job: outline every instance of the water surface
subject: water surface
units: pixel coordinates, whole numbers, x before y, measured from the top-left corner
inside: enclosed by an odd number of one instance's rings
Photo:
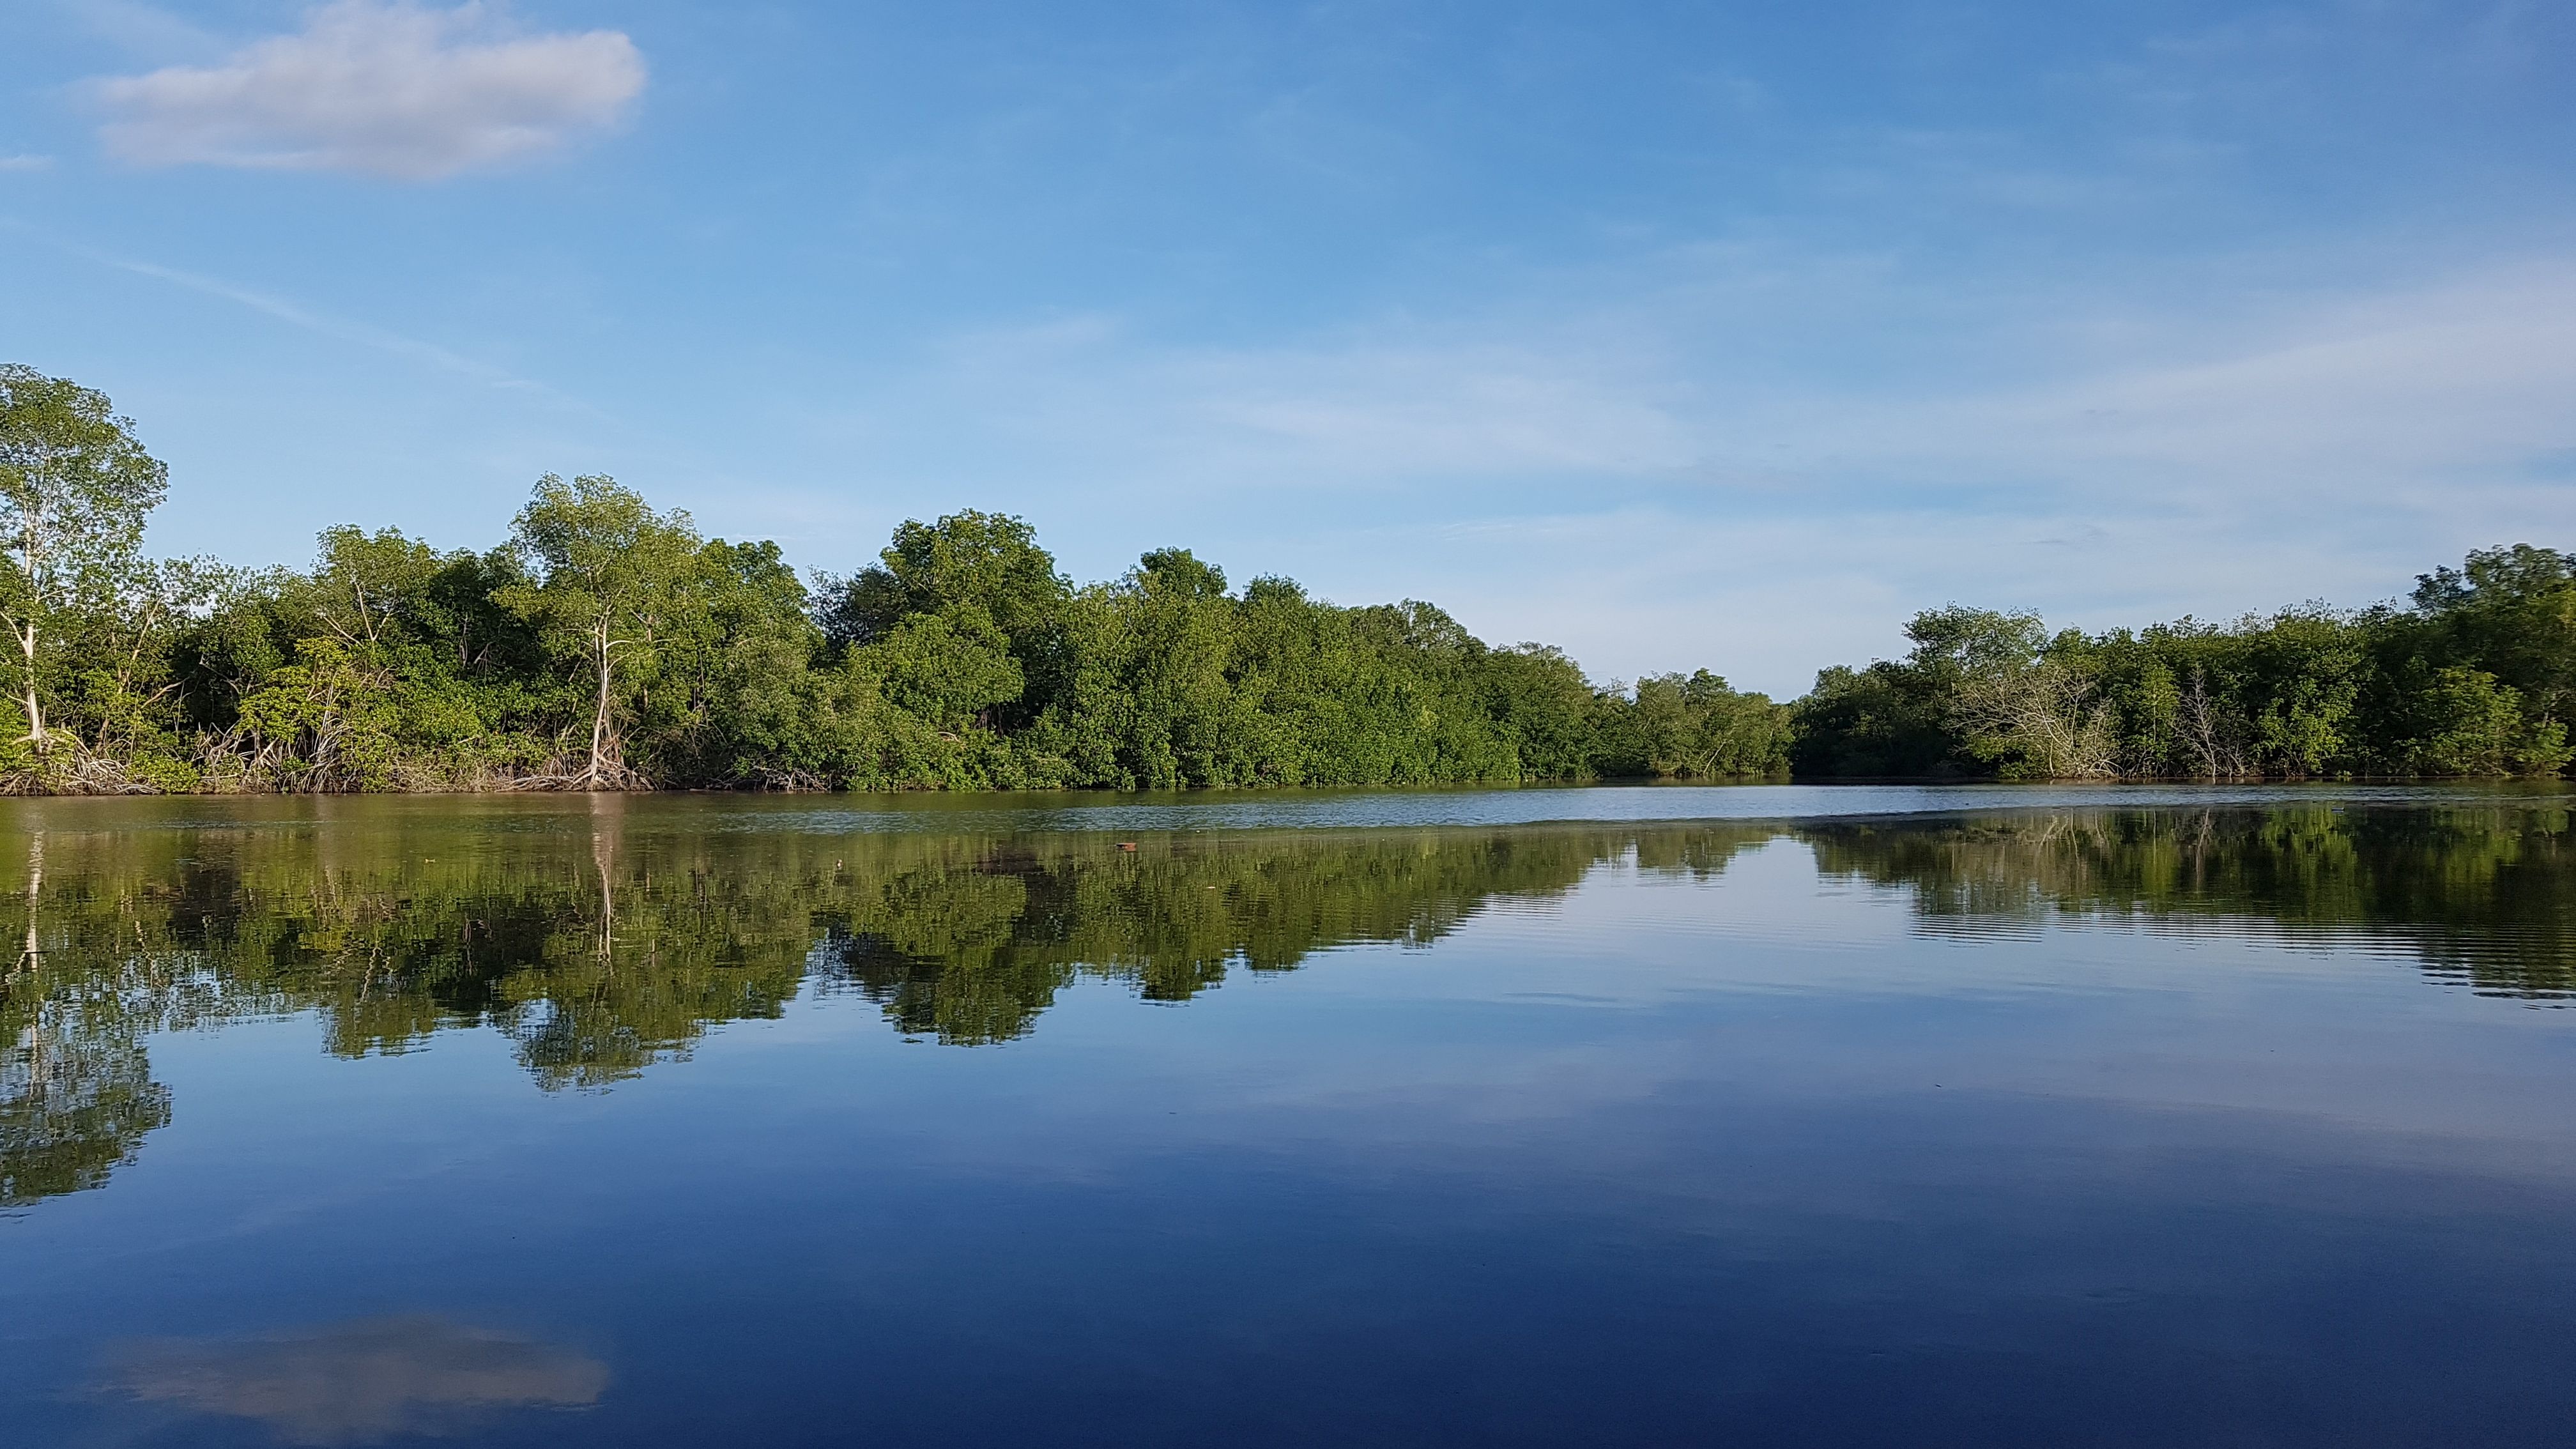
[[[1766,787],[924,801],[868,799],[13,801],[0,821],[0,930],[21,943],[0,1002],[0,1425],[37,1444],[1361,1443],[2536,1444],[2565,1442],[2576,1296],[2576,844],[2562,792],[2527,789],[2044,790]]]

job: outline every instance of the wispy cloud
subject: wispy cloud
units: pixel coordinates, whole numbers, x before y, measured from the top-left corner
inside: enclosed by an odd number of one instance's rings
[[[0,172],[31,172],[49,169],[53,164],[53,157],[36,154],[0,155]]]
[[[497,11],[476,3],[448,11],[374,0],[342,0],[310,12],[302,31],[254,42],[212,66],[179,66],[94,82],[93,96],[112,115],[100,134],[110,154],[141,165],[203,164],[240,167],[353,171],[407,180],[432,179],[541,154],[618,123],[644,88],[647,68],[632,41],[620,31],[512,35]]]
[[[316,312],[278,296],[158,264],[122,258],[99,257],[107,265],[237,303],[310,332],[380,350],[498,386],[532,389],[537,386],[504,370],[433,344],[365,324]]]
[[[310,307],[277,294],[161,264],[103,253],[53,238],[45,238],[54,245],[97,264],[231,302],[315,335],[374,350],[484,385],[521,393],[563,410],[603,420],[606,416],[598,408],[502,367],[431,342]],[[21,225],[11,229],[33,231]]]
[[[2500,468],[2576,441],[2563,400],[2576,393],[2576,266],[2496,263],[2469,275],[2370,290],[2125,317],[2117,300],[2094,298],[2090,321],[2051,314],[2056,297],[2001,298],[1975,331],[1924,341],[1927,319],[1895,295],[1842,314],[1830,290],[1860,285],[1858,269],[1827,265],[1762,308],[1809,311],[1813,330],[1840,329],[1894,359],[1872,376],[1802,369],[1760,344],[1732,362],[1706,339],[1775,334],[1780,323],[1735,297],[1686,285],[1553,318],[1409,322],[1276,348],[1157,348],[1100,319],[981,334],[948,348],[936,373],[1031,438],[1182,463],[1195,484],[1229,472],[1253,482],[1449,485],[1463,478],[1597,478],[1666,485],[1942,490],[2047,487],[2058,500],[2126,496],[2148,476],[2179,492],[2294,497],[2406,488]],[[1986,375],[1983,358],[2017,357],[2006,376]]]
[[[2270,607],[2321,594],[2352,605],[2402,592],[2410,574],[2482,544],[2564,529],[2569,483],[2542,462],[2576,449],[2576,265],[2513,258],[2375,281],[2349,275],[2296,292],[2220,286],[2178,305],[2169,280],[2129,295],[2048,287],[1945,299],[1863,260],[1692,253],[1641,290],[1606,287],[1545,316],[1521,307],[1433,321],[1408,316],[1270,347],[1161,346],[1110,316],[1089,315],[959,338],[876,407],[864,449],[891,475],[936,480],[957,498],[1006,497],[1029,475],[1116,495],[1241,568],[1283,568],[1351,602],[1401,592],[1439,598],[1492,638],[1553,638],[1599,669],[1625,674],[1710,660],[1774,691],[1799,689],[1816,662],[1891,648],[1906,613],[1949,600],[2036,607],[2089,627]],[[974,442],[915,436],[905,416],[979,419]],[[1080,540],[1088,524],[1049,517],[1037,495],[1039,522]]]
[[[1139,464],[1151,458],[1194,487],[1295,477],[1312,486],[1451,483],[1461,478],[1599,473],[1642,476],[1685,471],[1700,454],[1692,424],[1678,413],[1661,350],[1646,338],[1628,337],[1634,348],[1597,347],[1563,334],[1535,340],[1479,333],[1366,332],[1275,347],[1157,348],[1101,317],[1087,317],[977,333],[946,346],[931,384],[983,399],[988,417],[1020,436]]]
[[[1901,403],[1813,407],[1804,421],[1805,445],[1816,458],[1903,472],[1936,483],[1976,476],[2042,483],[2075,496],[2125,495],[2144,481],[2196,501],[2249,491],[2287,505],[2324,498],[2385,503],[2418,500],[2423,489],[2492,476],[2536,452],[2576,442],[2565,399],[2576,394],[2576,267],[2546,263],[2497,264],[2475,275],[2289,306],[2257,324],[2215,316],[2198,317],[2204,336],[2168,341],[2183,354],[2145,365],[2083,367],[2049,383],[1921,396]]]

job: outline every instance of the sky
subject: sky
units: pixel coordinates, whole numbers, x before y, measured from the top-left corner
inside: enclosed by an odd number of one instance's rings
[[[1600,681],[1702,666],[1785,698],[1824,664],[1900,654],[1910,613],[1958,601],[2089,628],[2403,596],[2417,573],[2496,542],[2576,547],[2576,5],[2549,3],[1568,3],[813,3],[12,0],[0,110],[0,356],[107,391],[172,473],[154,550],[300,564],[326,525],[394,525],[446,548],[494,545],[540,474],[609,473],[721,538],[775,538],[798,565],[844,572],[871,560],[896,522],[974,507],[1023,514],[1076,580],[1115,578],[1147,548],[1181,544],[1244,580],[1282,573],[1341,603],[1433,599],[1488,641],[1562,644]]]

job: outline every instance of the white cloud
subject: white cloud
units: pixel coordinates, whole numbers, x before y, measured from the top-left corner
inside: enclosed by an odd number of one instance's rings
[[[1820,663],[1896,652],[1906,615],[1948,601],[2044,609],[2054,622],[2094,627],[2270,608],[2317,596],[2352,606],[2405,592],[2413,573],[2500,540],[2563,542],[2571,484],[2554,462],[2576,448],[2576,265],[2511,257],[2291,288],[1993,289],[1953,298],[1830,256],[1800,266],[1732,256],[1687,260],[1656,283],[1534,313],[1506,306],[1438,320],[1406,316],[1268,347],[1162,346],[1112,317],[1089,315],[957,338],[910,378],[881,380],[863,422],[833,447],[905,491],[910,512],[971,502],[1026,510],[1079,574],[1115,572],[1140,542],[1187,541],[1240,577],[1279,569],[1346,603],[1408,594],[1440,600],[1486,638],[1555,640],[1605,676],[1711,664],[1748,686],[1796,694]]]
[[[144,165],[206,164],[243,167],[355,171],[409,180],[430,179],[535,155],[615,124],[644,87],[646,68],[632,40],[617,31],[523,35],[508,33],[497,12],[478,3],[447,11],[373,0],[344,0],[311,11],[302,32],[257,41],[212,66],[179,66],[97,82],[93,93],[112,116],[100,134],[111,154]]]
[[[1850,316],[1834,316],[1830,294],[1859,286],[1852,269],[1825,265],[1778,301],[1696,295],[1683,286],[1548,317],[1464,317],[1444,325],[1405,321],[1282,347],[1159,348],[1100,317],[981,335],[948,348],[928,378],[1055,453],[1095,454],[1132,479],[1166,468],[1191,490],[1216,485],[1441,489],[1465,482],[1585,480],[1769,495],[1865,493],[1954,508],[1961,496],[2044,490],[2058,506],[2137,502],[2142,484],[2166,497],[2308,506],[2319,498],[2405,500],[2424,487],[2513,476],[2525,459],[2576,447],[2565,399],[2576,392],[2576,268],[2554,260],[2492,263],[2457,276],[2255,301],[2234,294],[2195,306],[2095,300],[2079,323],[2056,295],[1988,299],[1993,316],[1964,322],[1912,308],[1896,286]],[[1774,361],[1800,330],[1858,354],[1873,348],[1901,359],[1859,376]]]
[[[53,158],[44,155],[30,154],[0,155],[0,172],[26,172],[50,169]]]
[[[2240,338],[2213,339],[2199,354],[2159,366],[2116,369],[1998,395],[1957,397],[1881,410],[1856,442],[1848,418],[1833,420],[1846,445],[1888,459],[1915,458],[1955,476],[1966,467],[2007,467],[2020,477],[2122,491],[2147,478],[2169,488],[2238,492],[2252,486],[2283,500],[2380,491],[2384,500],[2422,487],[2505,473],[2530,456],[2576,441],[2565,401],[2576,389],[2576,269],[2553,263],[2498,266],[2474,277],[2299,307]],[[2209,333],[2230,330],[2218,319],[2202,318]]]
[[[1603,340],[1565,326],[1532,341],[1484,330],[1472,335],[1423,329],[1343,336],[1281,348],[1155,348],[1103,317],[1087,316],[974,334],[942,349],[937,373],[960,393],[1012,400],[987,416],[1023,435],[1119,458],[1122,469],[1156,456],[1194,489],[1219,476],[1239,482],[1290,476],[1311,485],[1450,482],[1462,478],[1580,473],[1655,476],[1687,470],[1702,448],[1689,422],[1679,415],[1667,349],[1634,334]]]

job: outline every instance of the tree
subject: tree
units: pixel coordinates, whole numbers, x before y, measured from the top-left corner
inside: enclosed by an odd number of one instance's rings
[[[975,605],[1001,632],[1025,679],[1024,693],[1000,704],[993,714],[999,724],[1014,728],[1033,722],[1070,683],[1065,629],[1074,591],[1024,519],[1004,514],[965,510],[928,523],[908,519],[898,527],[877,562],[844,579],[823,573],[815,578],[814,611],[833,652],[885,639],[913,616],[937,614],[956,605]]]
[[[2211,781],[2236,778],[2252,773],[2241,721],[2230,712],[2225,701],[2211,688],[2206,670],[2196,666],[2174,695],[2175,731],[2200,777]]]
[[[586,789],[625,788],[647,784],[624,760],[620,713],[627,685],[653,662],[654,655],[697,601],[688,586],[696,571],[700,541],[686,512],[657,513],[638,495],[603,475],[584,475],[570,482],[547,474],[514,522],[513,545],[541,571],[540,581],[506,586],[500,598],[509,609],[538,626],[558,663],[577,665],[593,696],[586,766],[559,779],[566,786]]]
[[[2110,710],[2096,698],[2092,681],[2063,659],[2045,658],[2026,664],[1985,669],[1961,678],[1950,710],[1975,756],[2001,763],[2007,778],[2059,779],[2108,777],[2117,774],[2117,734]]]
[[[1120,626],[1113,636],[1119,660],[1123,764],[1148,789],[1249,784],[1254,770],[1245,748],[1251,743],[1251,711],[1236,686],[1238,620],[1223,571],[1178,547],[1148,551],[1106,599]]]
[[[1687,676],[1677,673],[1639,678],[1630,697],[1618,702],[1632,721],[1629,770],[1604,773],[1634,773],[1706,779],[1763,775],[1785,769],[1788,730],[1785,709],[1759,693],[1739,693],[1711,671],[1701,670]]]
[[[2556,721],[2527,721],[2519,692],[2487,673],[2457,665],[2441,669],[2428,686],[2416,691],[2415,704],[2422,719],[2419,737],[2405,763],[2413,773],[2446,776],[2504,776],[2518,774],[2554,774],[2570,759],[2564,726]]]
[[[2444,567],[2421,577],[2413,597],[2419,611],[2434,622],[2461,663],[2493,675],[2522,694],[2527,713],[2537,719],[2576,723],[2576,622],[2576,555],[2524,544],[2473,551],[2459,569]]]
[[[1568,779],[1594,772],[1599,696],[1577,663],[1555,646],[1524,642],[1516,647],[1489,651],[1480,670],[1486,695],[1484,707],[1511,742],[1519,776],[1525,779]]]
[[[426,544],[387,527],[370,534],[355,526],[341,524],[320,533],[308,604],[318,623],[350,648],[382,645],[420,609],[421,600],[447,560]]]
[[[1983,715],[1961,705],[1986,682],[2014,677],[2031,668],[2049,641],[2042,622],[2033,614],[1987,611],[1954,605],[1918,613],[1904,631],[1913,647],[1902,661],[1877,661],[1862,669],[1834,665],[1820,672],[1810,693],[1795,706],[1794,770],[1799,774],[1874,777],[1944,776],[1993,767],[2000,752],[1976,744]]]
[[[2281,611],[2267,620],[2250,618],[2239,622],[2249,700],[2260,702],[2248,710],[2258,760],[2268,773],[2303,779],[2331,772],[2354,745],[2352,730],[2369,664],[2356,623],[2318,602]]]
[[[1019,696],[1025,683],[1020,666],[1007,651],[1007,640],[985,611],[975,604],[954,604],[934,614],[915,615],[852,655],[880,680],[887,699],[937,730],[955,732],[985,725],[989,709]]]
[[[702,547],[689,588],[699,602],[689,613],[690,630],[662,647],[660,677],[647,711],[651,768],[702,783],[813,788],[828,784],[813,666],[822,636],[809,616],[810,596],[774,542],[736,544],[717,539]]]
[[[971,603],[983,608],[1015,643],[1044,629],[1071,590],[1025,520],[1012,516],[966,509],[928,524],[909,519],[898,527],[877,563],[847,578],[817,577],[817,616],[834,645],[869,642],[898,626],[908,615],[933,613],[950,604]]]
[[[27,740],[41,756],[51,749],[40,683],[53,616],[85,588],[92,589],[135,559],[148,513],[166,496],[166,467],[144,450],[129,419],[115,414],[105,394],[18,364],[0,365],[0,537],[10,565],[0,608],[19,645]]]

